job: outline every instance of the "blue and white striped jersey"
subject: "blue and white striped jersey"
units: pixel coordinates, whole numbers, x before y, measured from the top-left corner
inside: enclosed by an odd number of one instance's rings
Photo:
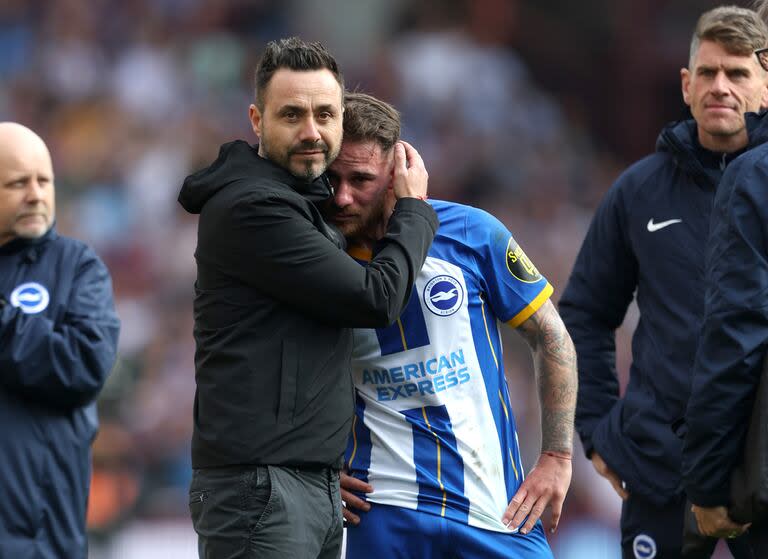
[[[356,415],[345,458],[350,475],[369,482],[375,490],[366,496],[369,501],[423,511],[484,529],[507,531],[500,518],[524,477],[517,437],[504,371],[498,322],[516,327],[533,314],[552,294],[552,286],[543,278],[501,222],[483,210],[449,202],[431,201],[440,219],[440,227],[413,290],[409,304],[396,324],[384,329],[355,329],[352,371],[356,389]],[[349,253],[363,261],[369,256],[353,250]]]

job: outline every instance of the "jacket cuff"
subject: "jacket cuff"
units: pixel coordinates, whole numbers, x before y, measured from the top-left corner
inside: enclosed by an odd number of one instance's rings
[[[420,215],[427,220],[432,230],[433,234],[438,230],[439,222],[436,212],[429,203],[418,198],[407,197],[398,199],[395,205],[394,211],[395,213],[404,211],[416,213]]]
[[[699,491],[684,484],[685,493],[692,504],[702,507],[711,508],[719,506],[723,506],[728,507],[730,502],[729,494],[729,490],[717,490]]]

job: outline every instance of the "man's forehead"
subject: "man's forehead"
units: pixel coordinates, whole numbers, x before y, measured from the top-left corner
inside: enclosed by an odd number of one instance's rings
[[[52,175],[52,164],[49,153],[44,146],[30,145],[32,146],[5,146],[5,149],[0,149],[0,172],[4,177],[12,176],[21,176],[29,174],[38,174]]]
[[[353,141],[345,140],[342,144],[341,150],[337,158],[331,166],[333,166],[337,163],[346,167],[377,169],[380,165],[390,163],[393,159],[393,149],[383,153],[381,146],[374,141]]]
[[[341,87],[331,72],[326,69],[318,70],[298,71],[282,68],[274,73],[267,87],[265,102],[271,102],[277,106],[306,106],[322,104],[341,105]]]
[[[6,164],[14,164],[25,163],[31,160],[46,162],[50,162],[50,155],[44,141],[34,132],[30,129],[17,123],[11,122],[2,122],[0,125],[0,161]]]
[[[729,68],[748,67],[756,64],[756,58],[753,53],[745,54],[730,52],[722,42],[707,40],[702,40],[694,58],[694,67],[716,67]]]

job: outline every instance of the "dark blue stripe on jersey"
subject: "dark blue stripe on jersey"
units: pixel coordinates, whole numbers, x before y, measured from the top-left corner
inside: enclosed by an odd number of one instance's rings
[[[345,461],[350,475],[367,483],[368,479],[372,448],[371,439],[371,432],[364,423],[365,411],[365,402],[356,390],[356,398],[354,428],[352,434],[349,438],[347,448],[345,455]],[[365,494],[359,494],[363,499]]]
[[[429,345],[429,339],[425,320],[417,291],[413,289],[408,303],[400,318],[400,322],[385,328],[375,330],[380,346],[382,355],[388,355],[400,352],[406,349],[412,349]],[[403,347],[403,338],[404,336],[407,347]],[[403,329],[402,334],[400,329],[401,325]]]
[[[468,522],[469,501],[464,494],[464,464],[457,448],[456,440],[446,406],[427,407],[401,411],[412,426],[414,451],[413,455],[419,489],[417,510],[453,519],[464,524]],[[439,437],[440,479],[438,482],[438,441],[435,434]],[[445,495],[440,487],[441,481],[444,487]]]

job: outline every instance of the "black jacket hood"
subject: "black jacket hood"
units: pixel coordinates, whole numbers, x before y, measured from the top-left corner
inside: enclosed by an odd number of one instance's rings
[[[285,188],[286,185],[312,202],[317,203],[326,199],[333,193],[325,173],[311,182],[294,176],[285,169],[258,155],[258,147],[241,140],[237,140],[222,145],[217,158],[211,165],[196,172],[186,178],[177,200],[187,212],[198,215],[208,200],[218,192],[232,183],[243,181],[247,183],[268,180],[271,187]]]

